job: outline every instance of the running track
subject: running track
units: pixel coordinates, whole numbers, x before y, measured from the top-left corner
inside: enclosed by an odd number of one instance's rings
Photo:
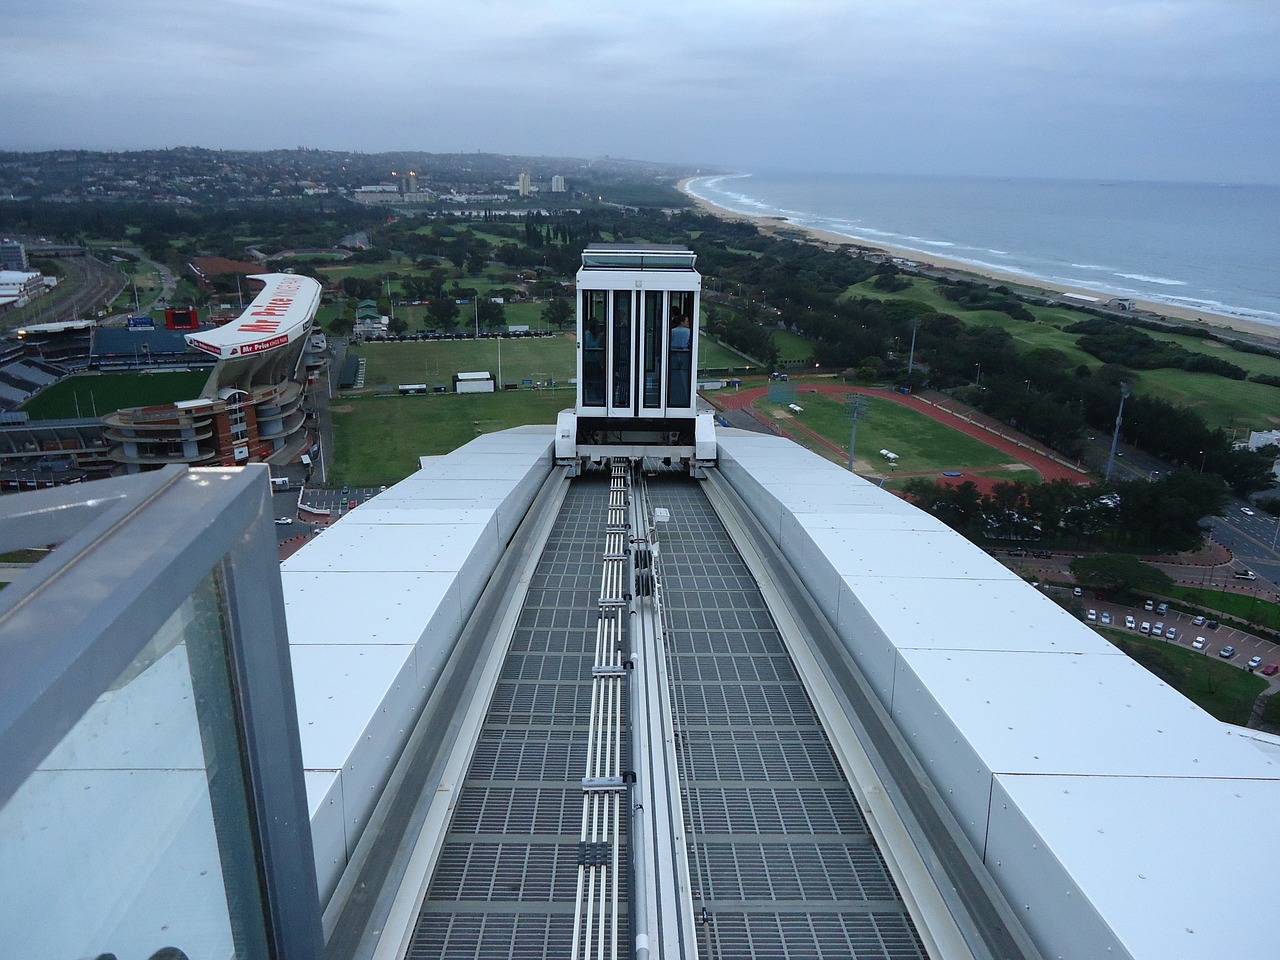
[[[965,434],[1035,469],[1044,480],[1065,479],[1075,483],[1088,482],[1087,474],[1024,447],[1013,441],[914,396],[867,388],[853,387],[831,383],[802,383],[796,383],[797,400],[802,393],[819,393],[839,399],[851,393],[859,393],[891,401],[920,413],[950,428]],[[768,392],[768,387],[764,386],[716,396],[714,402],[723,409],[744,409],[754,414],[753,403]],[[790,420],[786,426],[794,425],[847,460],[847,451],[819,436],[796,420]]]

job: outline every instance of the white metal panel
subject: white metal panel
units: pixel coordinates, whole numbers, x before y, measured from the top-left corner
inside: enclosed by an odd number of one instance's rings
[[[1048,653],[905,649],[900,654],[901,669],[931,698],[995,773],[1066,774],[1089,776],[1212,777],[1260,777],[1280,780],[1280,763],[1223,725],[1127,657]],[[895,689],[894,713],[908,728],[929,722],[927,716],[908,714],[903,676]]]
[[[438,525],[413,527],[398,525],[372,525],[348,522],[344,518],[282,564],[284,572],[320,571],[333,573],[346,572],[458,571],[486,529],[479,524]]]
[[[1000,885],[1018,891],[1015,903],[1035,937],[1048,946],[1047,955],[1087,960],[1116,955],[1155,960],[1186,960],[1276,956],[1275,937],[1262,896],[1275,878],[1274,844],[1267,842],[1264,814],[1280,807],[1280,780],[1017,777],[997,777],[987,862]],[[1095,912],[1125,951],[1108,953],[1105,933],[1090,928],[1089,912]]]
[[[340,770],[310,771],[304,773],[311,827],[313,850],[321,902],[327,901],[335,888],[347,861],[347,841],[345,815],[342,800],[342,779]]]
[[[326,646],[299,646],[291,649],[305,769],[341,769],[343,773],[344,807],[349,855],[399,754],[422,698],[412,648],[396,645]]]
[[[974,579],[957,578],[911,579],[898,573],[892,576],[845,576],[844,581],[876,623],[900,648],[962,649],[1086,653],[1121,657],[1125,655],[1041,593],[1013,575]],[[906,570],[916,564],[913,554],[903,551],[890,560]],[[920,543],[902,545],[905,551]]]
[[[457,577],[453,571],[390,573],[344,573],[286,572],[281,575],[286,597],[285,608],[291,646],[388,644],[414,647],[437,619],[453,628],[459,624],[462,613],[456,587]]]

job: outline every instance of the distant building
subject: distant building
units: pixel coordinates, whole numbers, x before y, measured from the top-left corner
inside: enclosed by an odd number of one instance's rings
[[[565,179],[563,175],[554,175],[551,180],[551,193],[562,193],[566,192]]]
[[[0,302],[11,302],[13,306],[20,307],[44,293],[46,288],[41,274],[37,272],[25,271],[0,270]]]
[[[519,175],[518,186],[518,192],[521,197],[529,197],[532,193],[532,183],[530,174],[523,172]]]
[[[0,271],[28,272],[29,264],[26,248],[22,243],[11,240],[2,240],[0,244]]]

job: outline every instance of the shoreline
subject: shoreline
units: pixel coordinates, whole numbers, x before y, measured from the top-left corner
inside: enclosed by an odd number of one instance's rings
[[[742,213],[697,196],[688,189],[689,183],[702,177],[688,177],[679,181],[675,187],[702,211],[724,219],[749,222],[771,235],[784,231],[801,233],[817,243],[878,252],[927,268],[948,273],[963,274],[1008,285],[1029,293],[1060,297],[1064,295],[1092,298],[1097,302],[1080,302],[1078,306],[1105,309],[1106,300],[1114,298],[1129,300],[1137,306],[1133,311],[1112,311],[1122,318],[1126,315],[1160,319],[1183,326],[1254,339],[1270,346],[1280,346],[1280,328],[1259,321],[1178,306],[1121,294],[1098,287],[1069,286],[1015,273],[988,269],[930,253],[887,244],[879,241],[803,226],[781,216],[765,216]]]

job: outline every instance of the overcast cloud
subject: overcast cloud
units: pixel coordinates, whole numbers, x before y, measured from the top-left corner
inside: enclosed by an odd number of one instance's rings
[[[716,165],[742,170],[900,172],[1280,182],[1280,4],[1272,0],[777,0],[645,0],[631,5],[582,0],[463,0],[454,4],[405,0],[224,0],[195,4],[180,0],[44,0],[6,11],[0,21],[0,149],[130,149],[192,145],[225,148],[310,147],[361,150],[485,151],[514,154],[623,157]]]

